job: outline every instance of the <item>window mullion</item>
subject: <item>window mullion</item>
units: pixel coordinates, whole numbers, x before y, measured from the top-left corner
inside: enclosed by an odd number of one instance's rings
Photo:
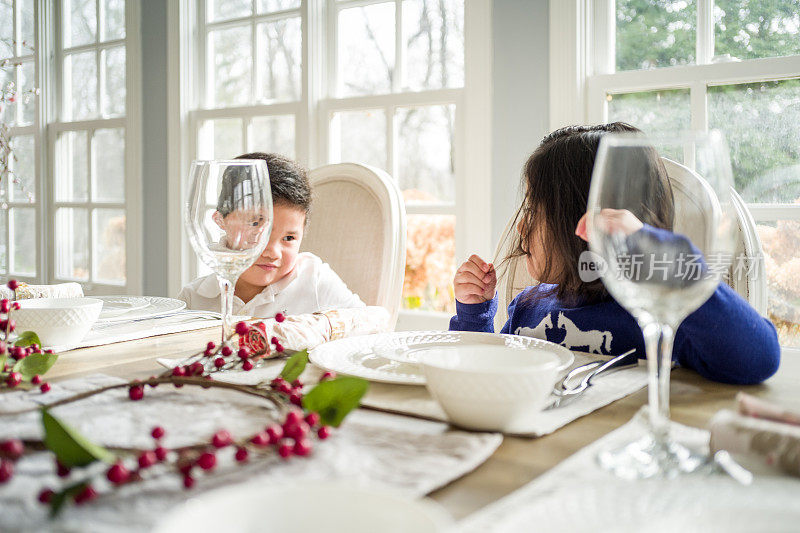
[[[697,9],[696,51],[697,64],[709,64],[713,62],[715,44],[714,31],[714,19],[713,14],[714,4],[714,0],[698,0]]]
[[[403,11],[402,6],[403,0],[395,0],[395,61],[394,74],[392,77],[392,92],[399,92],[405,83],[404,53],[403,40]]]
[[[106,36],[105,17],[105,5],[103,0],[96,0],[96,18],[97,16],[96,25],[96,43],[99,43],[105,40]]]
[[[395,114],[396,106],[389,105],[384,108],[384,111],[386,115],[386,128],[387,158],[386,165],[395,181],[399,184],[398,180],[399,160],[395,153],[397,144],[396,141]]]
[[[693,82],[690,88],[690,105],[691,129],[697,131],[706,131],[708,127],[707,90],[707,86],[705,82],[701,81]]]
[[[86,205],[88,229],[87,235],[88,235],[87,245],[88,249],[88,281],[87,288],[91,290],[93,285],[95,272],[94,265],[94,256],[95,254],[93,232],[93,228],[94,211],[91,204],[94,198],[94,181],[95,171],[93,157],[93,139],[95,130],[87,130],[87,140],[86,140],[88,180],[87,186],[88,192],[88,196]]]
[[[14,0],[12,4],[12,33],[13,47],[12,54],[15,58],[21,54],[20,32],[19,27],[20,27],[21,9],[19,4],[19,0]]]
[[[261,73],[260,64],[258,57],[259,54],[258,49],[257,26],[255,19],[251,19],[250,23],[251,29],[251,40],[250,44],[252,52],[251,53],[251,79],[250,102],[254,105],[258,98],[260,87],[262,82],[260,74]],[[253,2],[253,13],[255,13],[255,0]]]

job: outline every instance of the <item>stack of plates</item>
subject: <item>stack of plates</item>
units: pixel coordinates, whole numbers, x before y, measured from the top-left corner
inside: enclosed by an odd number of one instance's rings
[[[168,298],[147,296],[142,297],[124,296],[96,296],[92,297],[103,301],[103,308],[97,321],[97,325],[159,317],[172,314],[182,310],[186,307],[186,303],[180,300]]]
[[[491,346],[523,350],[548,350],[560,358],[559,371],[563,371],[572,364],[574,356],[568,349],[550,342],[529,337],[489,333],[440,331],[410,331],[351,337],[322,344],[309,352],[310,360],[319,367],[339,373],[363,378],[371,381],[397,384],[424,385],[426,381],[422,368],[418,364],[418,356],[426,350],[447,346],[462,346],[479,349]]]

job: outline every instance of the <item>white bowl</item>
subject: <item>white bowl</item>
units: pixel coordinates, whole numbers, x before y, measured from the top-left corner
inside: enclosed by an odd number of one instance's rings
[[[495,345],[456,345],[431,348],[417,354],[426,376],[428,389],[444,410],[450,421],[456,425],[475,430],[513,432],[518,428],[528,426],[546,404],[560,373],[561,358],[552,351],[540,348],[521,349]]]
[[[38,298],[40,299],[19,300],[20,309],[11,312],[11,317],[16,323],[16,332],[32,331],[36,333],[44,346],[61,346],[78,344],[86,335],[98,318],[103,306],[102,300],[90,298]]]
[[[450,517],[436,504],[427,500],[416,500],[385,489],[359,488],[340,482],[301,481],[295,482],[286,480],[279,482],[249,482],[201,494],[172,511],[155,529],[155,533],[197,533],[227,531],[267,531],[275,533],[336,532],[359,533],[431,533],[449,531],[452,524]]]

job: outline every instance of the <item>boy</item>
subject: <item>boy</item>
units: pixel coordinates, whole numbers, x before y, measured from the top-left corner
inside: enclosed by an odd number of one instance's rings
[[[261,318],[272,318],[278,313],[293,315],[345,308],[366,307],[359,297],[351,291],[329,266],[318,257],[308,252],[299,253],[311,202],[311,190],[305,169],[297,163],[280,155],[257,152],[241,155],[236,159],[263,159],[267,164],[273,201],[273,226],[268,244],[259,258],[238,279],[234,290],[233,313]],[[215,274],[194,280],[182,289],[178,298],[186,302],[189,309],[220,311],[220,288]],[[222,226],[227,213],[225,206],[219,206],[213,218]]]

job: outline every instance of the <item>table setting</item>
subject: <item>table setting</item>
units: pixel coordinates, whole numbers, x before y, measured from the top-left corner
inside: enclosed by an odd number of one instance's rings
[[[13,291],[5,287],[7,300],[17,302],[19,308],[14,310],[14,320],[19,331],[34,331],[40,340],[39,345],[55,352],[62,352],[78,348],[103,345],[146,337],[212,327],[221,320],[221,314],[216,312],[187,310],[185,302],[172,298],[148,296],[97,296],[85,297],[81,287],[75,283],[33,286],[22,283]]]
[[[260,318],[234,316],[231,303],[236,278],[264,250],[272,222],[272,202],[263,164],[242,160],[252,197],[247,216],[258,218],[233,249],[207,223],[208,203],[227,162],[197,162],[184,220],[197,256],[220,277],[221,311],[187,310],[182,300],[144,296],[83,296],[81,286],[21,286],[12,280],[3,291],[0,368],[0,530],[131,531],[201,531],[263,528],[265,519],[280,532],[325,527],[335,531],[518,531],[536,527],[576,531],[605,528],[623,530],[749,531],[760,525],[779,532],[800,518],[791,505],[798,488],[798,414],[793,410],[740,395],[735,412],[726,411],[739,388],[706,382],[680,368],[675,372],[690,386],[679,398],[679,416],[693,418],[693,427],[669,419],[672,329],[703,300],[685,298],[687,291],[707,294],[712,284],[659,286],[668,305],[652,296],[652,288],[615,280],[622,305],[641,318],[646,354],[637,349],[590,353],[522,335],[449,331],[388,331],[388,310],[337,309],[304,315]],[[598,229],[591,247],[610,260],[620,242]],[[95,353],[120,364],[105,363],[101,373],[76,361]],[[603,190],[593,192],[589,205],[601,212]],[[793,366],[781,379],[794,384],[800,371]],[[699,400],[696,413],[682,399]],[[609,268],[601,274],[604,280],[618,274]]]

